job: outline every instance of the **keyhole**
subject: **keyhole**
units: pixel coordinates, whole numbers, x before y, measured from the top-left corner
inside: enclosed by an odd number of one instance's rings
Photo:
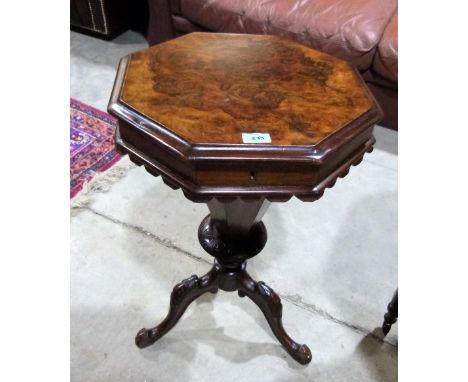
[[[255,173],[256,172],[252,171],[250,173],[250,179],[253,181],[255,181]]]

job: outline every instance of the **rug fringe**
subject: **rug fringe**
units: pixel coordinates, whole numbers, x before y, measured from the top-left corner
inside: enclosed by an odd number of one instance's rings
[[[112,185],[124,177],[130,169],[137,167],[129,160],[128,156],[124,156],[120,161],[106,171],[97,174],[89,181],[85,183],[79,193],[72,199],[70,201],[71,214],[74,215],[80,209],[88,206],[92,203],[94,195],[98,193],[104,193],[109,191]]]

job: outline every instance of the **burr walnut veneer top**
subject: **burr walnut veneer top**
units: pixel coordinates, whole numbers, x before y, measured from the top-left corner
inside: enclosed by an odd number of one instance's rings
[[[242,133],[270,133],[271,145],[313,145],[368,111],[373,105],[373,101],[354,70],[345,62],[285,39],[270,36],[194,33],[132,54],[129,60],[121,95],[121,101],[185,139],[193,143],[242,144]]]
[[[154,175],[161,175],[165,182],[175,188],[182,188],[187,197],[195,201],[207,201],[212,199],[265,198],[274,201],[284,201],[293,196],[310,201],[315,200],[340,177],[345,176],[351,165],[359,163],[365,152],[371,151],[375,140],[372,133],[374,124],[381,118],[381,111],[356,70],[346,62],[280,37],[248,35],[193,33],[129,55],[121,59],[108,111],[118,119],[116,134],[117,148]],[[260,133],[271,139],[261,143],[244,141],[245,133]]]

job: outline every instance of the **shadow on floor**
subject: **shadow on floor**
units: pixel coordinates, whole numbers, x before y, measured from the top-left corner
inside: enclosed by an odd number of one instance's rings
[[[202,345],[208,345],[212,347],[217,355],[233,363],[246,363],[254,358],[269,355],[274,356],[283,361],[291,368],[296,370],[306,368],[292,359],[286,352],[280,344],[273,343],[255,342],[240,340],[225,334],[223,327],[217,327],[216,322],[211,313],[213,309],[215,294],[207,293],[199,298],[193,303],[194,309],[191,314],[182,319],[188,323],[195,322],[190,320],[192,315],[198,315],[197,322],[203,322],[203,327],[209,327],[209,329],[196,328],[187,330],[176,326],[173,330],[163,337],[154,345],[142,350],[141,354],[145,357],[157,360],[160,355],[173,351],[180,355],[180,345],[186,350],[181,355],[189,361],[197,351],[196,347]],[[233,298],[239,298],[236,293],[230,293]],[[200,315],[204,316],[200,320]],[[264,328],[269,331],[269,327]],[[276,343],[276,338],[272,335]]]
[[[381,328],[375,328],[374,330],[363,338],[355,349],[355,353],[364,358],[369,368],[373,370],[374,374],[379,377],[376,380],[384,382],[392,382],[397,381],[398,360],[398,353],[394,351],[389,351],[390,345],[378,340],[384,337]],[[381,351],[384,351],[390,355],[390,365],[380,365],[374,360]]]

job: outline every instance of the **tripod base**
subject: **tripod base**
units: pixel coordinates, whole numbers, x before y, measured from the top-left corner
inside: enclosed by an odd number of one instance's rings
[[[278,295],[268,286],[263,281],[255,282],[245,270],[246,261],[238,269],[231,269],[223,267],[215,260],[214,265],[208,273],[200,278],[194,275],[177,284],[171,294],[169,311],[165,319],[158,325],[153,328],[140,330],[136,336],[135,342],[138,347],[144,348],[153,344],[173,328],[192,301],[207,292],[215,293],[220,289],[226,291],[237,291],[240,297],[247,296],[261,309],[271,328],[276,337],[290,355],[299,363],[306,364],[310,362],[312,358],[311,350],[304,344],[300,345],[291,339],[284,329],[282,322],[282,304]]]

